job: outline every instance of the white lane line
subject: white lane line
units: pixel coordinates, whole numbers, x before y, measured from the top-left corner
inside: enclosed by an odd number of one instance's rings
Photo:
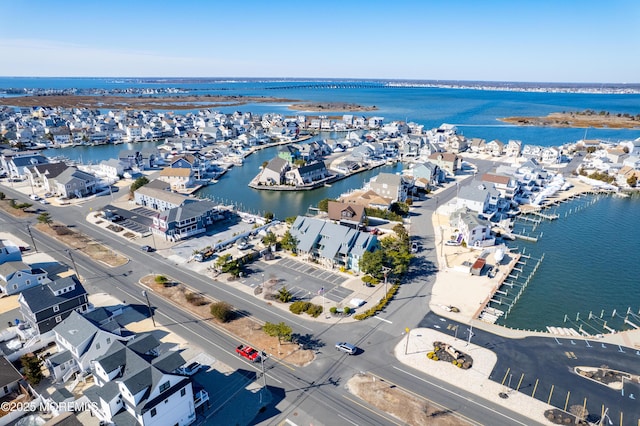
[[[378,320],[386,322],[390,324],[392,324],[392,321],[382,318],[378,316],[374,316],[374,318],[378,319]]]

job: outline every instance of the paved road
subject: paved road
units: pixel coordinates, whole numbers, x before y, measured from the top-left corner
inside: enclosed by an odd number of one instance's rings
[[[318,359],[308,367],[296,368],[271,360],[267,361],[267,382],[277,399],[258,422],[271,425],[285,419],[308,418],[331,424],[336,422],[326,417],[329,412],[347,423],[381,425],[398,424],[397,420],[362,403],[344,389],[344,383],[358,371],[368,371],[408,389],[480,424],[504,425],[532,423],[528,419],[459,390],[450,384],[432,379],[419,372],[398,366],[391,350],[401,338],[404,327],[415,327],[428,312],[428,300],[435,276],[435,251],[426,248],[434,246],[429,210],[436,206],[434,200],[425,201],[415,209],[421,213],[412,217],[412,233],[422,241],[424,249],[407,284],[402,286],[397,298],[379,318],[347,325],[328,325],[305,320],[284,312],[272,310],[264,303],[246,298],[246,294],[192,272],[175,267],[156,253],[142,253],[138,246],[85,223],[85,217],[91,207],[94,211],[109,201],[104,197],[78,207],[48,208],[54,220],[75,224],[77,229],[110,246],[132,259],[130,263],[118,268],[109,268],[95,263],[76,251],[74,258],[89,292],[107,292],[128,303],[145,306],[137,280],[150,272],[172,276],[254,315],[264,321],[276,322],[283,321],[292,324],[295,332],[311,335],[318,343]],[[238,340],[220,331],[206,326],[178,308],[160,299],[153,299],[157,321],[232,367],[259,374],[259,367],[238,359],[233,351]],[[38,249],[65,263],[70,263],[63,246],[56,240],[34,232]],[[349,357],[333,350],[333,343],[339,340],[349,340],[365,350],[363,354]],[[0,219],[6,222],[5,228],[29,242],[25,221],[17,221],[1,213]],[[442,201],[454,194],[451,188],[440,195]]]

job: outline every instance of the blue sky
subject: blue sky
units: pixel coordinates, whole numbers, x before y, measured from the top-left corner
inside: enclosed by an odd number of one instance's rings
[[[0,76],[260,77],[421,79],[565,82],[640,83],[640,4],[637,0],[491,1],[470,0],[320,1],[245,0],[238,2],[209,0],[157,1],[0,0]]]

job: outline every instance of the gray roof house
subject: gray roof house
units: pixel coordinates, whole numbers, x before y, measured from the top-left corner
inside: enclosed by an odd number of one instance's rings
[[[280,157],[276,157],[269,161],[267,165],[263,169],[260,175],[258,183],[260,185],[280,185],[284,182],[284,178],[286,173],[290,167],[290,163],[286,160]]]
[[[13,365],[4,355],[0,355],[0,397],[4,402],[6,396],[14,392],[17,392],[19,388],[19,381],[23,379],[23,377]]]
[[[216,221],[224,218],[216,203],[206,200],[201,200],[191,203],[187,203],[169,210],[157,213],[153,218],[152,232],[159,234],[173,241],[175,241],[186,238],[206,232],[207,227],[211,225]]]
[[[54,328],[55,339],[58,349],[57,353],[46,360],[46,364],[56,381],[65,382],[75,373],[83,373],[89,371],[92,361],[106,353],[112,342],[117,340],[124,341],[132,338],[133,334],[119,328],[112,331],[104,330],[99,324],[92,321],[76,311],[72,311],[69,316]]]
[[[141,187],[135,191],[134,196],[135,203],[152,209],[154,210],[163,211],[169,210],[191,202],[198,202],[198,200],[182,194],[154,187],[148,184]]]
[[[298,216],[290,229],[290,234],[298,240],[297,250],[303,258],[319,260],[324,265],[329,268],[342,267],[349,269],[355,272],[359,272],[359,262],[366,251],[374,251],[377,246],[377,237],[369,233],[361,232],[347,226],[308,217]]]
[[[11,261],[0,264],[0,296],[5,295],[10,295],[19,293],[24,290],[38,285],[47,284],[52,281],[48,277],[47,272],[39,268],[33,268],[21,261]]]
[[[491,224],[489,221],[479,218],[477,214],[465,208],[463,208],[453,213],[452,218],[452,225],[459,229],[459,231],[463,236],[464,240],[469,247],[483,247],[490,246],[495,244],[495,239],[491,235]]]
[[[95,192],[99,179],[93,175],[79,170],[74,167],[69,167],[61,173],[54,179],[55,183],[53,187],[54,191],[62,197],[73,198],[81,198],[86,196]]]
[[[52,331],[55,326],[60,323],[74,311],[85,312],[89,310],[88,296],[86,291],[75,275],[58,279],[54,281],[24,290],[19,297],[20,311],[25,321],[41,335]]]
[[[149,339],[143,335],[125,343],[118,341],[113,342],[105,353],[93,362],[93,371],[96,385],[86,390],[85,394],[92,403],[90,409],[99,420],[119,425],[181,425],[188,425],[194,422],[196,418],[195,409],[209,398],[205,390],[194,395],[192,382],[189,378],[172,372],[185,362],[179,353],[157,357],[140,351],[149,346],[145,343],[139,344],[139,339]]]
[[[500,192],[491,184],[487,184],[475,181],[468,185],[459,188],[456,205],[457,209],[465,208],[470,210],[479,214],[497,209],[498,201],[500,197]]]
[[[285,179],[286,184],[297,186],[306,186],[330,177],[331,175],[327,169],[323,161],[320,161],[312,163],[306,165],[294,168],[286,172]]]
[[[405,202],[408,196],[409,189],[412,185],[412,183],[408,177],[406,177],[390,173],[380,173],[375,178],[370,181],[369,185],[370,189],[377,193],[379,196],[390,198],[395,202]]]

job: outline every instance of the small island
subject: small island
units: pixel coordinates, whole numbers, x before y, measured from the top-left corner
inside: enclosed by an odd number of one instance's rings
[[[288,108],[292,110],[302,111],[321,112],[361,112],[374,111],[378,109],[376,106],[366,106],[355,104],[340,102],[331,102],[327,103],[299,103],[291,105]]]
[[[597,112],[592,110],[584,110],[586,111],[572,112],[551,113],[545,117],[508,117],[500,119],[500,121],[521,126],[555,127],[574,128],[612,128],[627,129],[640,128],[640,114],[634,116],[629,114],[614,114],[604,111]]]

